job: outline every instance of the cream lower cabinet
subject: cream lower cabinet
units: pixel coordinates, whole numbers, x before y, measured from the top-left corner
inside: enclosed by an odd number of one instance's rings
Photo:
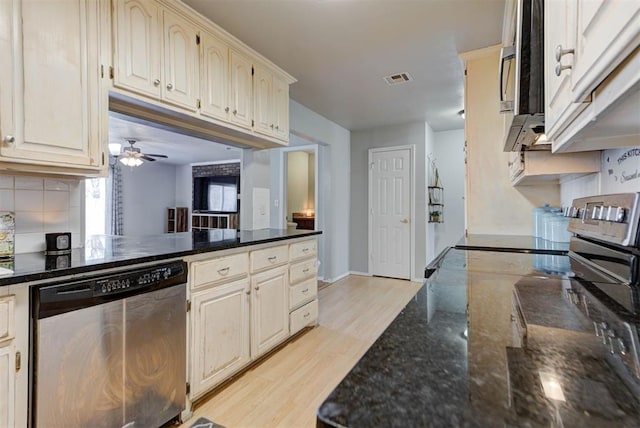
[[[0,296],[0,426],[5,427],[13,427],[15,424],[15,418],[16,390],[15,386],[16,374],[15,320],[14,312],[15,304],[15,296],[11,295]]]
[[[239,280],[211,287],[211,288],[193,293],[191,301],[192,319],[192,344],[191,397],[196,398],[223,381],[249,363],[251,359],[250,350],[250,285],[249,278]]]
[[[288,289],[288,270],[286,265],[257,274],[251,276],[251,308],[252,322],[251,352],[252,358],[259,357],[286,339],[289,335],[289,317],[287,293]]]
[[[313,239],[297,242],[290,245],[289,252],[289,257],[291,261],[289,268],[289,327],[291,336],[308,326],[316,325],[318,317],[317,280],[317,242],[314,237]]]
[[[0,2],[0,55],[4,61],[0,71],[0,169],[75,175],[96,175],[106,170],[107,112],[107,81],[101,56],[108,50],[109,35],[107,30],[108,12],[106,3],[89,0],[51,2],[17,0]]]

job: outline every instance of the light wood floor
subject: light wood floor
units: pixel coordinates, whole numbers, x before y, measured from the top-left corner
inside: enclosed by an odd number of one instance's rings
[[[318,407],[419,289],[421,284],[399,280],[358,276],[352,275],[335,283],[319,292],[319,326],[305,333],[285,346],[198,406],[193,417],[181,426],[185,428],[202,416],[228,428],[245,427],[315,427],[316,420],[315,415]]]

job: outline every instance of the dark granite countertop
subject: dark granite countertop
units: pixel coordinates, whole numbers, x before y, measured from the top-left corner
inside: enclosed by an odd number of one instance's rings
[[[167,234],[146,236],[123,236],[103,235],[90,237],[86,242],[84,248],[72,250],[69,256],[46,256],[42,253],[16,254],[12,260],[0,260],[0,267],[14,271],[6,275],[0,275],[0,286],[24,282],[35,281],[117,267],[176,258],[203,253],[321,234],[321,231],[267,229],[248,231],[239,231],[227,229],[215,229],[188,233]]]
[[[471,234],[461,238],[455,245],[456,248],[470,249],[491,249],[507,251],[520,251],[560,253],[566,253],[569,249],[569,243],[554,242],[527,235],[495,235]]]
[[[447,254],[443,263],[317,410],[318,427],[441,427],[601,426],[640,427],[640,383],[616,357],[611,355],[593,331],[592,325],[578,310],[562,297],[562,289],[571,278],[565,276],[545,277],[532,272],[503,274],[472,269],[500,256],[486,251],[484,261],[476,251],[459,266],[460,250]],[[526,336],[518,327],[514,308],[520,305],[526,319]],[[446,260],[447,256],[459,260]]]

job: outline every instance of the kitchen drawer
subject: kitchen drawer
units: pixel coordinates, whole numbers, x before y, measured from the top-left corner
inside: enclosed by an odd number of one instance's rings
[[[311,278],[301,283],[289,287],[289,308],[290,310],[295,308],[301,304],[312,299],[315,299],[317,295],[317,282],[316,278]]]
[[[315,325],[318,317],[318,300],[316,299],[311,302],[294,311],[290,315],[290,334],[292,335],[296,333],[304,328],[308,326]]]
[[[15,303],[15,296],[13,295],[0,296],[0,346],[5,345],[15,337],[14,327],[15,323],[14,317]]]
[[[260,250],[252,251],[250,254],[250,264],[252,273],[268,268],[278,266],[288,262],[288,245],[282,245],[280,246],[272,247]]]
[[[191,264],[192,276],[192,283],[191,288],[194,289],[204,285],[228,279],[237,278],[248,273],[248,253],[242,253],[210,260],[194,262]]]
[[[301,262],[291,265],[289,271],[289,280],[290,284],[294,284],[308,278],[316,278],[317,274],[317,263],[316,259],[313,259]]]
[[[290,247],[290,257],[291,261],[297,260],[311,256],[317,256],[317,241],[314,237],[314,239],[304,241],[291,244]]]

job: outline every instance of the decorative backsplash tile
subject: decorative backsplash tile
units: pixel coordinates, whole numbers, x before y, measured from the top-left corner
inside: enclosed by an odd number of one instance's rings
[[[45,241],[44,234],[51,232],[72,232],[72,247],[79,248],[83,243],[82,197],[83,185],[81,180],[54,179],[24,176],[16,176],[0,175],[0,211],[13,211],[15,215],[15,254],[44,251],[45,247]]]

